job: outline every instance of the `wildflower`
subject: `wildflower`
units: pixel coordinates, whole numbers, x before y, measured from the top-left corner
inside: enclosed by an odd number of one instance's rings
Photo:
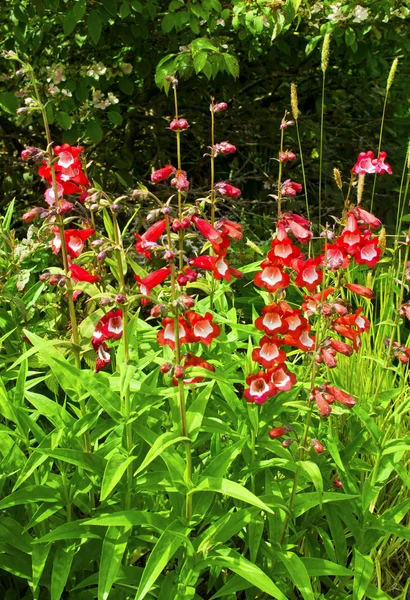
[[[301,192],[302,190],[302,185],[298,183],[294,182],[293,182],[289,179],[287,180],[286,180],[282,183],[281,192],[283,196],[288,196],[292,197],[296,196],[296,194]]]
[[[166,228],[166,219],[161,219],[163,220],[158,221],[146,230],[144,234],[134,234],[137,240],[136,245],[136,250],[139,254],[143,254],[148,260],[151,256],[149,250],[157,246],[156,242],[164,232]]]
[[[163,329],[158,332],[157,336],[157,340],[160,345],[168,345],[173,351],[175,348],[175,323],[173,318],[167,316],[162,322]],[[192,331],[188,322],[183,317],[179,316],[178,319],[178,335],[180,344],[188,343],[191,338]]]
[[[372,228],[379,228],[381,225],[381,221],[373,215],[359,206],[357,206],[352,211],[355,216],[360,220],[368,225]]]
[[[296,382],[296,377],[293,373],[289,372],[284,364],[279,364],[271,368],[267,372],[270,377],[270,381],[275,387],[277,391],[286,392],[290,390],[294,386]]]
[[[172,131],[176,131],[185,130],[189,127],[189,122],[185,119],[182,118],[177,120],[177,119],[172,120],[169,127]]]
[[[260,341],[260,347],[254,349],[252,353],[252,360],[262,365],[263,367],[268,369],[272,367],[276,364],[284,363],[286,359],[286,353],[282,350],[279,349],[281,342],[279,339],[272,337],[264,336]]]
[[[268,398],[277,394],[277,391],[268,374],[262,371],[258,372],[260,373],[249,375],[246,379],[246,383],[249,387],[244,390],[243,394],[247,402],[254,402],[258,404],[264,404]]]
[[[180,191],[188,191],[190,186],[190,184],[186,176],[186,172],[182,170],[177,170],[175,173],[175,177],[170,181],[171,186],[175,187]]]
[[[138,283],[139,290],[140,294],[144,294],[146,296],[150,296],[151,290],[161,283],[170,275],[171,271],[171,267],[167,267],[154,271],[148,275],[142,278],[138,275],[134,275],[134,278]],[[148,298],[144,298],[141,300],[141,304],[145,305],[149,301]]]
[[[188,352],[184,361],[184,366],[185,372],[191,367],[199,367],[207,370],[211,372],[215,372],[215,367],[211,364],[200,357],[194,355]],[[183,382],[186,385],[200,383],[205,379],[201,376],[196,376],[198,377],[185,378]],[[174,385],[179,382],[173,380]]]
[[[280,162],[285,162],[292,161],[296,160],[296,156],[293,152],[289,151],[279,152],[279,158]]]
[[[222,230],[223,234],[225,234],[232,239],[237,241],[241,240],[243,236],[241,229],[242,229],[241,225],[230,220],[224,217],[216,223],[216,227],[218,230]]]
[[[319,454],[323,453],[324,449],[324,448],[320,441],[315,438],[314,437],[311,441],[311,443],[316,453]]]
[[[321,261],[321,257],[314,259],[309,259],[305,261],[301,260],[297,260],[292,263],[292,265],[298,272],[295,282],[296,285],[300,287],[304,287],[311,292],[315,290],[318,285],[323,281],[323,272],[317,268]]]
[[[289,325],[285,319],[279,305],[273,304],[265,306],[262,310],[262,316],[258,317],[255,322],[255,327],[260,330],[262,330],[268,335],[272,336],[278,333],[283,334],[288,331]]]
[[[270,429],[268,434],[271,439],[275,439],[283,436],[289,433],[292,429],[289,425],[286,425],[277,427]]]
[[[165,166],[165,167],[155,171],[151,174],[151,180],[153,183],[157,183],[161,182],[166,179],[168,179],[170,175],[175,173],[176,169],[171,165],[170,165]]]
[[[214,338],[219,336],[221,332],[219,326],[212,322],[212,317],[211,313],[206,313],[203,317],[194,311],[190,311],[186,313],[187,320],[192,328],[191,340],[195,342],[201,342],[207,346],[211,344]]]
[[[308,229],[311,225],[309,221],[298,215],[294,213],[287,213],[283,215],[283,223],[293,234],[297,238],[300,243],[306,243],[310,241],[313,235],[311,231]],[[300,184],[294,184],[298,186]]]
[[[221,232],[205,220],[194,215],[192,218],[192,220],[202,235],[209,241],[210,241],[215,251],[219,250],[221,244],[223,244],[223,240]]]
[[[236,153],[236,147],[232,144],[226,141],[222,141],[224,142],[217,143],[214,147],[214,155],[217,156],[221,153],[225,155]]]
[[[356,294],[364,297],[370,299],[374,298],[373,291],[369,288],[362,285],[351,283],[346,283],[345,286],[348,289],[352,292]]]
[[[283,448],[289,448],[295,440],[290,438],[285,440],[281,444]]]
[[[95,371],[96,373],[103,369],[106,365],[110,363],[111,359],[108,346],[105,342],[104,342],[99,345],[97,352],[97,358],[95,367]]]
[[[303,352],[307,352],[313,350],[315,347],[315,338],[309,337],[310,329],[309,324],[307,327],[292,334],[286,334],[283,341],[286,345],[295,346]]]
[[[350,171],[359,175],[363,175],[367,173],[372,174],[380,174],[385,172],[389,174],[392,174],[391,166],[384,162],[387,155],[387,152],[380,152],[377,159],[374,158],[374,153],[370,151],[359,153],[357,161],[353,168]]]
[[[288,120],[290,121],[286,121],[280,124],[280,129],[285,129],[289,126],[293,126],[295,123],[295,121],[293,120]]]
[[[220,182],[214,185],[215,188],[221,195],[229,197],[233,199],[235,199],[239,198],[241,194],[241,190],[225,182]]]
[[[409,321],[410,319],[410,301],[407,301],[407,302],[401,305],[400,308],[400,314],[401,316],[405,316]]]
[[[26,161],[31,159],[38,160],[42,160],[43,156],[42,152],[39,148],[33,147],[27,147],[21,152],[21,156],[22,160]]]
[[[254,284],[258,287],[264,287],[269,292],[274,292],[280,289],[284,289],[288,287],[290,283],[290,279],[288,274],[282,271],[280,267],[269,261],[265,261],[261,264],[262,270],[254,275]]]
[[[74,264],[69,258],[69,267],[70,275],[73,281],[78,282],[85,282],[94,283],[100,280],[100,277],[96,275],[93,275],[86,270],[79,266]]]
[[[213,105],[213,112],[216,113],[224,111],[228,108],[228,104],[225,102],[220,102]],[[210,105],[210,109],[212,112],[212,105]]]
[[[337,352],[347,356],[351,356],[353,352],[353,348],[349,345],[345,343],[338,340],[335,340],[331,339],[333,340],[329,340],[329,345]]]
[[[84,243],[95,231],[95,229],[85,229],[81,230],[77,229],[68,229],[64,231],[65,240],[67,251],[71,257],[76,258],[78,257],[84,248]],[[54,237],[51,244],[54,254],[58,254],[61,248],[60,232],[58,226],[53,226],[51,229],[54,234]]]

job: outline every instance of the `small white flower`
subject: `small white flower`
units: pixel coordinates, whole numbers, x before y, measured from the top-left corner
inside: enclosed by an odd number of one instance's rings
[[[119,100],[113,93],[109,92],[107,96],[108,100],[110,104],[116,104],[120,101]]]
[[[64,95],[68,97],[72,97],[72,93],[70,91],[66,89],[62,89],[61,92]]]
[[[122,63],[120,66],[120,68],[124,74],[129,74],[132,72],[133,68],[133,66],[129,63]]]
[[[326,17],[330,20],[334,20],[339,21],[343,20],[346,18],[342,11],[341,10],[342,3],[341,2],[337,2],[333,4],[330,6],[332,12]]]
[[[354,10],[353,13],[354,17],[353,22],[355,23],[359,23],[368,19],[369,15],[369,10],[366,8],[359,5],[357,5]]]

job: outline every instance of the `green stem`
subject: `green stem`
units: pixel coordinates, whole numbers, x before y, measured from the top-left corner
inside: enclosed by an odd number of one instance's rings
[[[180,137],[181,133],[179,129],[176,131],[177,149],[177,168],[180,172],[182,163],[181,158],[181,142]],[[181,228],[178,233],[179,243],[179,269],[182,270],[183,268],[183,231]],[[178,199],[178,218],[181,222],[182,218],[182,192],[178,189],[177,195]],[[178,120],[178,110],[177,87],[175,83],[174,88],[174,97],[175,115],[175,119]]]
[[[383,131],[385,118],[386,106],[387,106],[388,92],[389,91],[386,87],[386,91],[384,101],[382,117],[380,130],[379,137],[378,151],[378,155],[380,154],[382,141]],[[374,177],[372,192],[371,204],[370,208],[370,212],[373,212],[373,207],[375,191],[376,184],[377,178],[377,174],[375,174]]]
[[[324,127],[324,112],[325,90],[325,85],[326,71],[323,71],[322,86],[322,91],[321,114],[320,137],[320,154],[319,158],[320,162],[319,167],[319,192],[318,196],[319,212],[319,228],[320,230],[322,215],[322,177],[323,155],[323,149]]]
[[[178,366],[181,364],[181,347],[179,335],[179,326],[178,311],[175,305],[177,286],[175,265],[171,261],[171,298],[174,309],[174,326],[175,348],[174,353],[175,365]],[[183,379],[178,379],[178,399],[180,418],[181,433],[183,437],[188,438],[189,435],[186,416],[186,410]],[[187,439],[185,442],[186,466],[185,475],[185,479],[188,490],[191,486],[192,474],[191,440]],[[185,505],[185,517],[189,523],[192,513],[192,495],[187,494]],[[166,227],[169,250],[172,250],[172,241],[169,216],[165,215]]]
[[[115,251],[120,287],[120,293],[126,298],[126,291],[125,278],[122,259],[123,249],[121,236],[116,215],[113,211],[112,217],[113,221],[115,247]],[[132,452],[133,444],[132,423],[130,423],[131,404],[130,403],[130,382],[128,382],[124,390],[124,415],[126,423],[125,428],[125,433],[126,445],[128,456],[131,456]],[[128,315],[127,304],[127,300],[122,308],[123,330],[124,363],[126,369],[129,363]],[[125,497],[125,509],[127,510],[131,507],[131,502],[133,479],[133,471],[132,464],[127,467],[127,491]]]
[[[298,143],[299,153],[301,161],[302,175],[305,195],[306,211],[307,215],[307,219],[310,220],[310,215],[308,199],[307,187],[307,183],[305,171],[303,155],[301,142],[298,124],[298,120],[296,120],[295,123]]]
[[[284,130],[285,129],[281,128],[280,147],[279,160],[278,185],[277,206],[277,217],[280,221],[282,214],[281,206],[282,194],[282,188],[281,190],[282,182],[282,176],[283,164],[281,160],[281,155],[283,151],[284,134]],[[282,119],[282,123],[285,123],[287,115],[286,112],[284,118]]]

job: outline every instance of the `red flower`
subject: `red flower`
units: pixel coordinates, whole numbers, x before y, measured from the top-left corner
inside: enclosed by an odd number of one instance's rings
[[[369,288],[358,284],[350,283],[346,283],[345,286],[348,289],[352,292],[356,294],[364,297],[370,299],[374,298],[373,291]]]
[[[272,336],[278,333],[283,334],[288,331],[289,325],[283,316],[283,312],[279,306],[275,304],[265,306],[262,310],[262,316],[257,318],[255,322],[256,329],[263,330],[268,335]]]
[[[336,318],[334,321],[335,324],[342,325],[346,325],[350,327],[357,327],[358,332],[368,332],[370,327],[370,321],[362,314],[362,307],[358,307],[355,313],[340,317]]]
[[[359,206],[357,206],[352,211],[358,219],[370,226],[370,227],[375,229],[381,226],[381,221],[373,215]]]
[[[95,351],[97,352],[101,344],[102,344],[107,340],[112,339],[117,340],[121,338],[123,331],[122,309],[118,309],[117,310],[109,312],[100,319],[95,328],[92,339],[92,344]]]
[[[179,119],[173,119],[170,124],[169,129],[173,130],[171,131],[186,130],[189,126],[189,124],[187,120],[183,118]]]
[[[356,400],[350,395],[336,387],[332,386],[326,383],[325,386],[326,390],[333,396],[335,400],[341,403],[348,408],[352,408],[356,404]]]
[[[84,243],[95,231],[95,229],[85,229],[81,230],[77,229],[68,229],[64,231],[64,233],[67,251],[71,257],[76,258],[78,257],[84,248]],[[58,254],[61,248],[61,242],[59,228],[54,225],[51,229],[54,234],[54,237],[51,244],[54,254]]]
[[[228,108],[228,104],[225,102],[218,102],[220,103],[216,103],[213,107],[213,110],[215,113],[224,111]],[[212,105],[210,105],[210,109],[212,112]]]
[[[381,250],[378,246],[377,248],[378,242],[377,238],[373,238],[373,240],[366,242],[360,247],[354,256],[354,259],[357,264],[366,264],[369,268],[373,268],[377,264],[380,259],[381,254]]]
[[[353,352],[353,348],[349,345],[345,343],[338,340],[333,340],[333,339],[329,341],[330,346],[337,352],[347,356],[351,356]]]
[[[270,429],[268,434],[271,439],[275,439],[287,435],[290,429],[288,426],[279,426],[281,427],[277,427]]]
[[[82,153],[84,149],[83,147],[70,146],[69,144],[65,143],[60,146],[55,146],[54,150],[54,154],[58,156],[59,158],[57,165],[65,169],[67,169],[77,162],[76,160],[80,153]]]
[[[327,253],[322,255],[322,265],[326,266],[329,270],[334,271],[338,270],[340,268],[346,268],[349,266],[350,262],[349,258],[346,254],[343,247],[341,247],[337,244],[330,245],[330,244],[323,248]]]
[[[200,357],[198,357],[190,353],[187,353],[184,363],[185,372],[190,367],[194,367],[196,366],[210,371],[215,373],[215,367],[211,364]],[[205,378],[201,376],[194,377],[183,379],[184,384],[189,385],[187,384],[201,383]],[[175,377],[173,380],[173,384],[176,385],[179,383]]]
[[[285,335],[283,342],[287,345],[294,346],[298,347],[301,351],[306,352],[313,350],[315,346],[315,338],[309,337],[310,327],[309,325],[308,327],[300,331],[293,335]]]
[[[222,232],[226,235],[232,239],[237,241],[241,240],[243,236],[242,231],[242,226],[239,224],[231,221],[224,217],[216,223],[216,228],[223,231]]]
[[[269,374],[261,371],[259,373],[250,375],[246,379],[246,383],[249,387],[244,390],[243,394],[247,402],[254,402],[258,404],[264,404],[268,398],[277,394],[277,391],[273,383],[271,382]]]
[[[175,173],[176,169],[171,165],[167,165],[167,166],[158,170],[154,171],[151,175],[151,181],[154,183],[158,183],[163,181],[166,179],[168,179],[171,174]]]
[[[302,190],[302,185],[298,183],[294,182],[289,179],[285,180],[282,184],[281,191],[283,196],[288,196],[292,197],[296,196],[296,194],[301,192]]]
[[[160,345],[168,345],[173,351],[175,348],[175,323],[173,318],[168,317],[164,319],[163,318],[162,323],[163,329],[158,332],[157,336],[157,340]],[[179,340],[180,344],[188,343],[191,339],[192,331],[189,324],[183,317],[179,316],[178,319],[178,328]]]
[[[254,349],[252,353],[252,360],[262,365],[263,367],[268,369],[277,364],[284,363],[286,359],[286,353],[279,348],[281,343],[279,339],[272,337],[264,336],[260,341],[260,347]]]
[[[323,272],[317,268],[321,261],[321,257],[314,259],[308,259],[307,261],[299,260],[293,262],[292,265],[298,272],[295,283],[298,287],[304,287],[312,293],[323,280]]]
[[[151,256],[149,250],[157,246],[156,242],[159,238],[164,232],[166,228],[166,220],[162,219],[154,224],[146,230],[145,234],[134,234],[137,240],[136,245],[136,251],[144,256],[149,259]]]
[[[185,171],[181,170],[177,170],[175,173],[175,177],[171,180],[170,185],[177,188],[180,191],[188,191],[190,186],[190,184],[187,178],[186,173]]]
[[[283,222],[287,228],[291,229],[290,230],[300,243],[306,243],[312,239],[313,233],[308,229],[312,223],[300,216],[294,213],[286,213],[283,217]],[[293,185],[299,185],[298,183]]]
[[[241,190],[235,187],[228,183],[224,182],[220,182],[214,185],[215,189],[222,195],[230,198],[235,199],[239,198],[241,195]]]
[[[81,267],[72,263],[69,258],[69,267],[71,278],[74,282],[85,282],[94,283],[100,280],[100,277],[96,275],[93,275]]]
[[[391,166],[384,162],[387,155],[387,152],[380,152],[377,159],[374,159],[374,155],[372,151],[363,152],[358,155],[357,161],[351,171],[359,175],[363,175],[367,173],[373,174],[374,173],[380,174],[385,172],[389,174],[392,174]]]
[[[313,447],[317,454],[321,454],[324,450],[324,448],[320,441],[314,438],[311,441],[311,443]]]
[[[313,396],[312,400],[315,400],[317,408],[318,408],[319,412],[322,417],[327,417],[331,415],[332,409],[331,405],[329,404],[321,390],[317,388],[311,391]]]
[[[171,272],[171,267],[166,267],[161,269],[154,271],[150,274],[142,278],[138,275],[134,275],[134,279],[138,282],[139,292],[149,297],[151,290],[164,281],[168,277]],[[148,302],[148,298],[143,298],[140,302],[144,305]]]
[[[264,287],[269,292],[274,292],[280,289],[284,289],[288,287],[290,283],[290,279],[288,274],[283,272],[280,266],[277,266],[269,261],[265,261],[261,264],[262,268],[262,271],[255,274],[254,279],[254,284],[259,287]]]
[[[98,372],[103,369],[106,365],[110,363],[111,359],[108,346],[105,342],[103,342],[98,346],[97,353],[97,358],[95,368],[95,372]]]
[[[296,156],[293,152],[289,151],[279,152],[279,158],[280,162],[283,162],[292,161],[296,160]]]
[[[293,373],[289,372],[284,364],[281,364],[269,369],[268,374],[270,376],[271,380],[277,391],[286,392],[290,390],[294,386],[296,382],[296,377]]]
[[[214,155],[216,156],[220,153],[224,154],[225,155],[236,153],[236,147],[228,142],[224,141],[216,144],[214,148]]]
[[[195,342],[201,342],[208,346],[211,344],[214,338],[220,335],[220,327],[216,324],[212,322],[212,317],[211,313],[206,313],[203,317],[193,311],[186,312],[186,317],[192,328],[191,340]]]

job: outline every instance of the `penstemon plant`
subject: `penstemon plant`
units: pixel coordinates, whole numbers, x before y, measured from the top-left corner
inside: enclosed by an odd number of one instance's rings
[[[238,265],[236,249],[243,244],[243,226],[228,219],[223,200],[237,201],[242,192],[229,181],[215,182],[216,161],[228,160],[237,148],[228,141],[217,142],[218,122],[229,105],[212,97],[210,103],[209,193],[193,202],[181,152],[181,137],[191,125],[179,110],[177,77],[169,78],[175,113],[168,127],[176,142],[176,162],[152,171],[151,180],[119,198],[92,181],[83,146],[54,145],[38,84],[30,65],[22,65],[34,95],[26,107],[43,118],[47,148],[26,148],[21,158],[39,163],[38,174],[46,181],[45,206],[32,208],[22,218],[51,252],[48,270],[40,276],[35,301],[42,307],[39,289],[63,316],[49,330],[15,320],[22,339],[1,337],[9,352],[0,389],[1,435],[4,440],[0,538],[3,550],[0,566],[9,576],[7,585],[24,589],[27,598],[122,600],[227,598],[266,599],[388,599],[394,584],[381,574],[388,564],[405,556],[410,538],[405,522],[409,506],[408,454],[410,443],[403,421],[410,405],[408,382],[409,345],[403,323],[410,315],[405,293],[409,275],[409,236],[398,233],[392,248],[386,247],[386,233],[379,219],[366,209],[366,178],[392,172],[384,153],[361,152],[351,171],[340,215],[315,231],[309,219],[292,211],[291,200],[304,189],[285,175],[288,164],[299,159],[286,145],[299,118],[296,87],[292,86],[292,121],[287,111],[279,125],[278,176],[273,196],[278,206],[273,238],[263,249],[251,244],[266,259]],[[147,225],[132,233],[136,215],[147,207]],[[7,239],[12,215],[7,214],[1,225],[2,240]],[[341,173],[335,169],[335,183],[343,194],[344,186]],[[29,311],[32,294],[22,297]]]

